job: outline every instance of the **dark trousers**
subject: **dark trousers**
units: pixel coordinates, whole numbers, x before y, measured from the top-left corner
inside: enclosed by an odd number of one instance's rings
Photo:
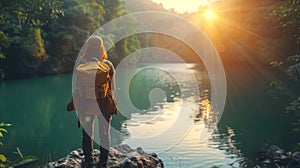
[[[90,163],[92,163],[93,159],[93,149],[94,129],[94,120],[96,116],[96,115],[86,115],[79,117],[81,118],[82,132],[82,145],[83,151],[85,158],[85,162],[89,164]],[[110,148],[110,129],[111,115],[100,115],[96,117],[98,118],[98,121],[99,128],[100,144],[100,163],[101,165],[105,165],[107,164],[109,148]]]

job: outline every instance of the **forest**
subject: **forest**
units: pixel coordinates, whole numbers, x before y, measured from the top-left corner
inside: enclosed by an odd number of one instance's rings
[[[130,13],[123,1],[117,0],[102,1],[86,0],[48,0],[44,1],[40,0],[36,1],[26,0],[21,2],[4,0],[6,1],[1,1],[0,33],[1,37],[0,46],[0,73],[1,79],[61,73],[71,71],[78,53],[86,38],[105,23],[118,17]],[[299,79],[299,45],[300,41],[299,32],[299,1],[295,0],[282,1],[280,0],[268,0],[262,1],[254,0],[245,2],[240,0],[221,0],[214,3],[212,8],[217,8],[216,12],[224,19],[211,27],[202,27],[204,31],[211,39],[220,53],[224,58],[224,64],[234,64],[235,59],[232,55],[242,49],[237,49],[237,44],[248,45],[247,49],[251,50],[256,54],[251,58],[244,59],[258,59],[269,63],[273,66],[286,72],[291,79]],[[118,63],[124,56],[140,48],[156,44],[146,43],[147,39],[136,36],[127,38],[118,43],[112,51],[109,51],[110,57],[114,63]],[[141,1],[140,8],[146,8],[148,4],[150,10],[164,10],[161,5],[156,5],[149,1]],[[203,9],[199,7],[199,12],[190,14],[190,13],[181,14],[196,24],[197,24],[197,17]],[[217,29],[212,35],[212,29]],[[133,3],[129,1],[131,5],[139,3]],[[277,49],[280,52],[273,51]],[[171,44],[173,40],[169,40]]]
[[[42,0],[34,1],[30,0],[20,1],[15,1],[5,0],[0,3],[1,8],[0,35],[1,33],[0,52],[0,73],[1,79],[7,79],[11,78],[24,77],[71,72],[80,49],[87,37],[105,23],[129,12],[124,7],[124,2],[116,0],[110,1],[70,0],[63,1],[59,0]],[[115,53],[122,53],[127,54],[139,46],[139,41],[134,37],[129,37],[118,44],[110,54],[111,59],[115,61],[119,60]],[[130,40],[130,44],[126,43]]]

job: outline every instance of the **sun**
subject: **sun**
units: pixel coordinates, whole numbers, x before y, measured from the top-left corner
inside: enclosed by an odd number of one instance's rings
[[[216,19],[217,17],[218,16],[214,13],[215,12],[211,10],[207,10],[204,12],[204,16],[208,19]]]
[[[164,8],[168,10],[172,9],[176,12],[179,13],[183,13],[188,12],[186,13],[198,12],[199,8],[199,7],[203,7],[209,5],[210,1],[211,0],[150,0],[158,4],[162,4]]]

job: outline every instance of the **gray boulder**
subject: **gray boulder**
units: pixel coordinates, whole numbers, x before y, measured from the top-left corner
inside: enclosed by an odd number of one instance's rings
[[[132,149],[132,148],[125,144],[126,145],[120,145],[110,148],[109,152],[109,156],[108,165],[111,168],[163,168],[164,166],[162,160],[158,158],[156,154],[154,153],[146,153],[140,146],[136,149]],[[57,161],[48,163],[45,167],[46,168],[81,168],[81,165],[84,158],[82,149],[77,149],[69,153],[66,157],[65,157],[58,160]],[[99,162],[99,158],[100,152],[98,149],[94,149],[95,163]]]

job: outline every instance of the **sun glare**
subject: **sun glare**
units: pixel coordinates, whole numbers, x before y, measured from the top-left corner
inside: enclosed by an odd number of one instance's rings
[[[208,5],[210,1],[208,0],[173,0],[151,0],[154,2],[158,4],[162,4],[164,8],[168,10],[173,9],[177,12],[179,13],[183,13],[187,12],[189,13],[193,12],[197,12],[201,6],[206,6]]]
[[[204,12],[204,16],[208,19],[213,19],[217,18],[216,14],[211,10],[207,10]]]

